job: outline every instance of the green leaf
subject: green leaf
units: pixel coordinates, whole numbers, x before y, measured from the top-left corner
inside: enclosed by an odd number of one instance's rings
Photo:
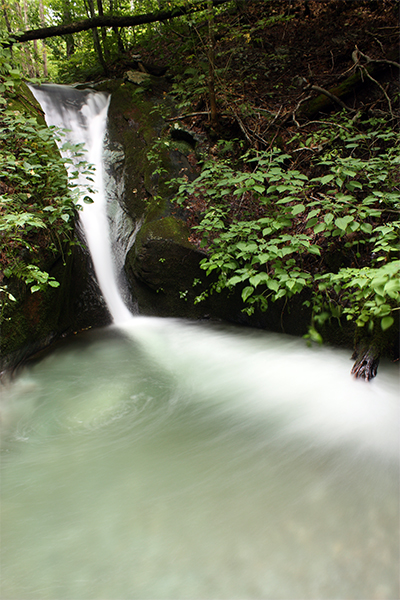
[[[324,216],[324,220],[325,222],[328,226],[333,222],[334,216],[332,213],[328,213]]]
[[[347,183],[346,182],[345,187],[350,191],[354,191],[354,189],[362,189],[362,185],[360,182],[356,181],[351,181]]]
[[[335,219],[335,224],[340,230],[345,231],[350,223],[354,221],[354,217],[348,215],[344,217],[339,217]]]
[[[253,276],[249,279],[250,284],[255,287],[261,283],[266,283],[269,279],[269,278],[268,274],[264,272],[260,272]]]
[[[269,279],[266,283],[268,288],[275,292],[277,292],[279,288],[279,285],[277,281],[272,279]]]
[[[365,233],[370,234],[372,231],[372,225],[369,223],[362,223],[360,227],[361,231]]]
[[[292,215],[295,216],[305,211],[305,206],[302,204],[296,204],[292,209]]]
[[[388,296],[395,299],[400,291],[400,280],[398,279],[391,279],[386,283],[384,287],[384,291]]]
[[[243,290],[241,295],[242,297],[243,302],[247,302],[245,301],[251,296],[254,291],[254,288],[251,286],[246,286]]]
[[[308,221],[307,220],[306,227],[313,227],[317,224],[318,220],[317,218],[313,218]]]
[[[319,233],[325,230],[326,226],[326,224],[322,222],[319,222],[314,228],[314,233]]]
[[[389,316],[385,316],[385,317],[381,319],[381,327],[383,331],[385,331],[389,328],[391,327],[394,322],[394,321],[393,317]]]
[[[253,242],[247,243],[249,242],[240,242],[237,244],[237,248],[243,252],[247,252],[252,253],[257,252],[258,248],[257,244]]]
[[[320,178],[319,177],[320,182],[324,185],[328,183],[334,179],[335,177],[335,175],[331,174],[329,174],[324,176]]]
[[[323,342],[322,336],[319,333],[314,327],[310,327],[308,333],[307,337],[313,341],[319,344],[322,344]]]
[[[227,286],[234,286],[243,281],[243,277],[238,275],[231,277],[227,282]]]

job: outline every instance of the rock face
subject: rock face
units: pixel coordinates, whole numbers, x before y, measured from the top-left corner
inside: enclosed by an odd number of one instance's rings
[[[42,265],[61,283],[57,289],[49,287],[44,291],[39,291],[32,294],[24,283],[18,280],[8,281],[9,291],[19,300],[7,304],[2,313],[1,337],[0,372],[10,370],[31,355],[47,346],[61,336],[96,325],[105,325],[110,323],[110,317],[95,280],[90,258],[84,248],[75,245],[70,255],[63,259],[61,255],[54,258],[53,265]]]
[[[205,255],[188,241],[190,233],[183,218],[172,201],[174,192],[168,184],[177,176],[196,177],[187,159],[188,153],[193,152],[195,143],[189,132],[177,132],[173,127],[168,131],[161,115],[162,105],[168,101],[167,87],[163,79],[138,73],[138,79],[130,72],[125,81],[103,83],[112,94],[109,112],[109,152],[119,152],[119,161],[114,161],[110,172],[113,191],[109,198],[116,198],[125,228],[123,235],[114,234],[126,257],[124,269],[131,295],[136,300],[138,313],[149,315],[195,318],[218,318],[237,323],[295,335],[306,335],[311,319],[310,310],[303,305],[308,294],[294,296],[289,302],[280,301],[270,304],[266,312],[255,311],[250,317],[243,313],[240,291],[213,293],[200,303],[194,301],[212,282],[199,265]],[[326,323],[322,332],[324,339],[334,344],[352,347],[356,332],[353,323]],[[385,340],[384,346],[392,353],[393,340]],[[160,144],[160,139],[167,143]]]
[[[162,104],[168,102],[167,85],[163,79],[149,76],[144,80],[138,79],[140,85],[133,83],[135,79],[131,72],[125,81],[102,82],[96,89],[112,92],[109,110],[108,139],[107,146],[109,181],[109,202],[114,224],[113,236],[126,259],[124,269],[131,295],[136,300],[138,313],[149,315],[195,318],[218,318],[238,323],[301,335],[306,333],[309,317],[302,306],[302,301],[296,301],[291,309],[279,302],[266,313],[256,313],[250,317],[243,313],[240,294],[214,293],[198,304],[194,299],[202,293],[211,282],[200,267],[200,261],[206,256],[188,241],[190,233],[183,218],[172,201],[174,195],[170,183],[174,178],[186,175],[189,179],[197,176],[188,162],[187,155],[194,151],[195,141],[189,133],[172,128],[169,132],[161,115]]]
[[[198,263],[205,256],[188,242],[189,232],[172,202],[173,192],[170,186],[171,180],[182,175],[192,178],[196,176],[185,156],[194,150],[187,141],[172,139],[165,131],[165,123],[161,116],[161,107],[166,100],[168,85],[163,79],[150,76],[136,79],[130,71],[126,80],[102,83],[95,88],[112,92],[109,110],[108,135],[106,154],[109,179],[108,190],[110,211],[113,217],[112,235],[124,258],[123,268],[132,297],[136,302],[138,311],[143,314],[200,318],[209,312],[209,305],[194,305],[193,300],[202,291],[193,289],[193,280],[205,276]]]

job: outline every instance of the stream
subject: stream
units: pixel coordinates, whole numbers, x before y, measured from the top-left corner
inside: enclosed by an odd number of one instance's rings
[[[377,378],[369,383],[349,378],[347,352],[307,347],[302,340],[246,329],[165,319],[138,317],[130,325],[89,331],[58,343],[51,351],[22,368],[2,397],[2,599],[6,600],[261,599],[398,599],[399,548],[398,373],[394,365],[382,364]]]

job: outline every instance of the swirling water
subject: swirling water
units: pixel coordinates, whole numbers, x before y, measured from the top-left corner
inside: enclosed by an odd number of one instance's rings
[[[398,368],[385,363],[371,384],[350,379],[348,353],[337,350],[306,347],[304,341],[246,329],[165,319],[137,317],[127,326],[85,332],[63,342],[25,367],[5,389],[1,405],[2,427],[2,461],[1,598],[6,600],[261,599],[398,599],[399,595],[399,469]]]

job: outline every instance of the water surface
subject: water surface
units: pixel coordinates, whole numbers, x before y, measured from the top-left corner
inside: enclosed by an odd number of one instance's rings
[[[391,599],[399,598],[398,371],[393,365],[381,365],[377,379],[369,384],[351,379],[348,352],[306,347],[302,340],[241,329],[163,319],[136,318],[124,329],[114,327],[79,334],[23,368],[4,392],[1,405],[2,427],[2,585],[0,597],[5,600],[278,599]]]

